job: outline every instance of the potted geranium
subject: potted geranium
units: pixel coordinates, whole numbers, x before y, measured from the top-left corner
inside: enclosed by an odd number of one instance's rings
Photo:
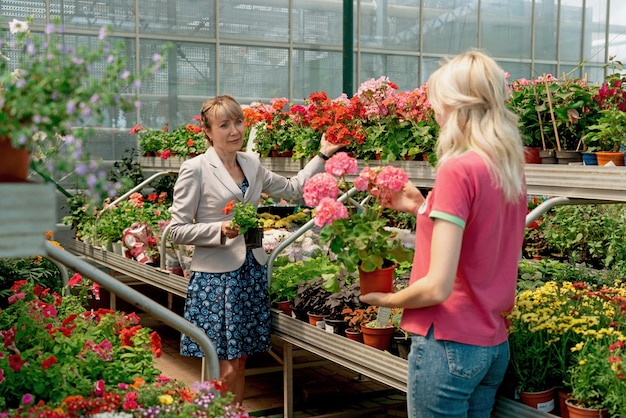
[[[163,56],[156,54],[153,58],[155,64],[147,66],[143,72],[134,74],[127,70],[125,46],[108,40],[108,28],[102,28],[97,40],[77,46],[68,45],[64,38],[63,27],[59,22],[47,24],[42,35],[31,34],[30,28],[33,18],[23,21],[14,20],[9,23],[9,31],[2,31],[0,42],[0,143],[3,157],[12,149],[27,161],[18,174],[16,167],[6,162],[0,162],[4,172],[0,172],[0,179],[24,181],[28,173],[28,159],[33,167],[45,176],[74,174],[80,187],[86,189],[89,195],[112,192],[113,187],[87,154],[83,142],[92,132],[91,127],[101,124],[108,109],[132,110],[137,102],[135,95],[141,78],[155,72],[163,61]],[[12,162],[16,157],[9,157]]]
[[[315,208],[315,225],[322,228],[320,236],[321,243],[328,243],[330,250],[348,272],[371,273],[380,274],[381,270],[391,271],[391,276],[387,284],[391,283],[396,262],[412,261],[413,250],[406,248],[394,232],[386,228],[388,220],[382,215],[385,201],[394,193],[400,190],[408,180],[407,174],[400,168],[389,166],[378,169],[365,167],[353,181],[355,191],[371,191],[374,197],[373,202],[364,206],[352,200],[349,208],[337,199],[342,188],[347,189],[346,175],[355,175],[358,169],[356,160],[343,152],[338,152],[326,162],[325,172],[314,175],[304,184],[303,195],[306,204]],[[369,282],[361,280],[362,295],[372,290],[364,288]],[[380,291],[392,291],[391,286]],[[350,196],[349,190],[345,190],[346,196]]]
[[[263,242],[263,230],[260,226],[259,219],[256,206],[248,202],[236,202],[232,199],[222,210],[222,212],[227,215],[233,212],[233,216],[231,220],[232,227],[233,226],[239,227],[239,235],[243,235],[247,246],[253,248],[261,247]]]

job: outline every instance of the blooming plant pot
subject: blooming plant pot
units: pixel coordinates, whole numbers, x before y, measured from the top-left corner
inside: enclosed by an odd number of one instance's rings
[[[263,228],[250,228],[245,232],[244,237],[246,244],[246,248],[258,248],[262,247],[263,243]]]
[[[364,342],[363,333],[354,329],[350,328],[349,328],[345,330],[345,337],[351,340],[362,343]]]
[[[360,287],[361,295],[364,295],[371,292],[380,292],[389,293],[393,291],[393,282],[395,270],[395,266],[375,270],[371,272],[366,272],[359,268]]]
[[[597,160],[599,166],[611,165],[618,166],[624,166],[624,158],[625,152],[607,152],[603,151],[601,152],[596,152]]]
[[[608,410],[603,410],[591,408],[587,408],[581,407],[576,405],[574,399],[568,399],[565,401],[569,418],[596,418],[600,417],[601,418],[608,417]]]
[[[543,391],[533,392],[520,392],[519,395],[522,403],[535,409],[545,412],[552,412],[555,408],[555,391],[554,387]]]
[[[9,138],[0,138],[0,182],[4,183],[27,182],[30,159],[29,151],[25,148],[22,149],[14,148]]]
[[[363,340],[364,344],[384,351],[389,350],[392,338],[395,331],[395,327],[391,326],[378,328],[373,328],[362,325],[361,327],[361,331],[363,334]]]

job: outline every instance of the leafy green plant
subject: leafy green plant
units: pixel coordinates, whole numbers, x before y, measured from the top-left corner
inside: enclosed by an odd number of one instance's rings
[[[584,135],[583,140],[586,146],[586,150],[590,152],[597,151],[601,151],[618,152],[621,145],[626,145],[626,112],[616,108],[600,109],[597,122],[589,127],[588,133]]]
[[[228,202],[222,210],[223,213],[227,215],[233,212],[233,216],[231,220],[232,226],[239,226],[239,235],[243,235],[250,229],[259,227],[259,218],[256,206],[250,203],[236,202],[233,200]]]

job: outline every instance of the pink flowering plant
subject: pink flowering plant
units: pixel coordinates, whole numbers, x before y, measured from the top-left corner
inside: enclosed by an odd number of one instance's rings
[[[390,229],[386,228],[388,221],[383,215],[385,205],[393,194],[401,190],[408,180],[408,176],[402,169],[390,165],[380,168],[365,167],[353,180],[353,194],[360,192],[368,192],[373,201],[363,206],[350,197],[348,206],[338,200],[342,191],[349,194],[347,176],[354,176],[358,170],[357,161],[344,152],[338,152],[326,162],[325,172],[314,175],[305,184],[303,194],[305,202],[308,206],[315,207],[315,225],[322,228],[319,238],[323,244],[329,244],[329,249],[350,273],[360,268],[367,273],[393,264],[412,260],[413,250],[404,247],[401,241]]]
[[[427,88],[425,84],[413,90],[402,92],[398,91],[398,86],[385,76],[375,79],[371,79],[362,83],[355,96],[359,101],[363,123],[363,127],[366,137],[361,149],[364,154],[375,154],[385,161],[390,161],[404,159],[414,159],[423,153],[427,153],[433,165],[436,159],[434,155],[435,142],[438,132],[438,126],[434,118],[434,112],[427,98]]]

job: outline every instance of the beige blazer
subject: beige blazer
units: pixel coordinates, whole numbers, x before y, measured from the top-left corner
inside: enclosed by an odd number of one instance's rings
[[[245,197],[228,172],[213,148],[209,148],[205,153],[182,163],[174,189],[170,238],[176,244],[195,245],[195,250],[191,265],[192,271],[211,272],[217,273],[236,270],[244,263],[246,252],[244,239],[241,235],[233,239],[222,238],[221,223],[232,218],[232,214],[226,215],[221,211],[230,200],[258,204],[262,193],[288,200],[301,198],[305,181],[314,174],[324,170],[324,161],[318,157],[313,158],[295,177],[289,178],[276,174],[262,166],[258,157],[250,153],[238,152],[237,159],[249,184]],[[265,264],[269,258],[263,248],[253,249],[254,256],[260,264]]]

